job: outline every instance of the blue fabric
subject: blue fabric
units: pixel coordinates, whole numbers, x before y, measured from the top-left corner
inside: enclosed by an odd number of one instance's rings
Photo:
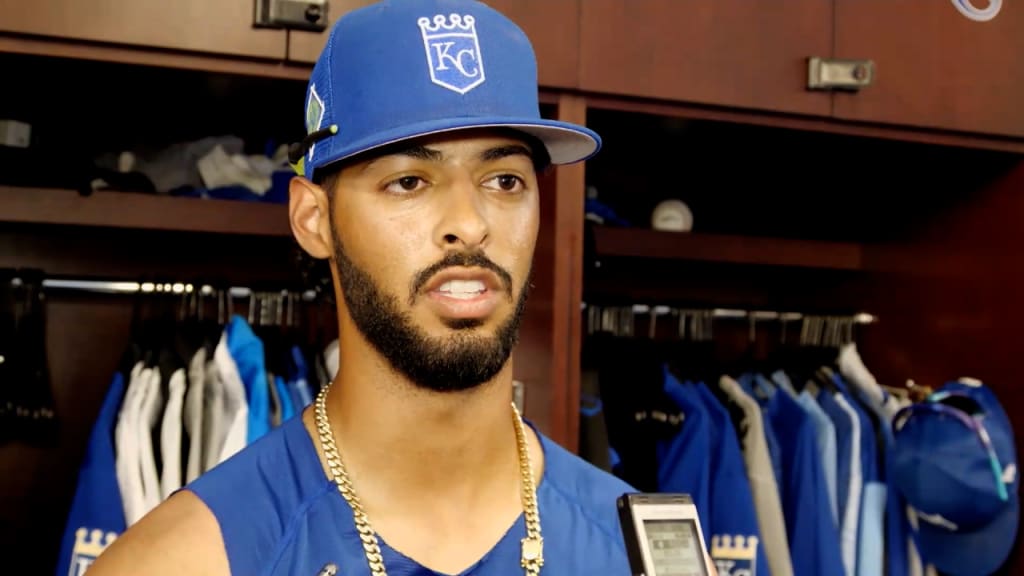
[[[885,488],[879,473],[878,458],[878,431],[862,400],[851,389],[842,377],[837,373],[832,376],[834,382],[857,414],[860,421],[860,434],[861,465],[863,485],[860,518],[858,526],[857,576],[875,576],[884,572],[885,508]]]
[[[232,574],[251,576],[313,576],[328,563],[337,564],[344,576],[369,575],[369,570],[349,506],[323,471],[312,441],[300,418],[294,418],[187,486],[210,508],[221,528]],[[618,519],[616,498],[635,489],[595,467],[538,433],[545,456],[543,477],[537,489],[545,556],[543,573],[564,576],[601,574],[627,576],[630,572]],[[522,515],[493,549],[463,574],[477,576],[521,576],[520,541],[526,535]],[[390,576],[435,576],[432,572],[381,541],[384,564]]]
[[[292,401],[296,411],[300,411],[304,408],[312,403],[313,395],[308,379],[308,371],[305,358],[301,349],[297,346],[292,346],[292,367],[294,371],[288,381],[288,387],[291,394]]]
[[[274,383],[281,407],[281,421],[282,423],[292,418],[296,414],[287,385],[283,377],[279,376],[275,376]]]
[[[107,543],[109,539],[120,536],[126,528],[123,504],[117,479],[114,434],[119,413],[126,386],[123,375],[118,371],[114,376],[92,429],[84,460],[79,471],[78,482],[71,506],[61,544],[56,574],[62,576],[81,574],[97,557],[86,548],[76,547],[76,540],[84,538],[83,542]]]
[[[760,388],[770,395],[765,407],[765,415],[778,440],[783,475],[778,477],[793,567],[795,576],[845,575],[845,569],[842,562],[838,530],[832,520],[829,498],[822,465],[817,451],[816,432],[813,421],[800,404],[786,392],[774,392],[768,380],[758,375]]]
[[[812,419],[815,426],[817,446],[821,460],[825,482],[828,493],[830,508],[833,514],[833,520],[838,529],[840,525],[840,519],[837,496],[837,438],[835,426],[832,421],[809,392],[805,390],[797,396],[797,400]]]
[[[906,509],[906,503],[893,484],[893,470],[890,462],[893,448],[893,440],[892,422],[883,407],[889,394],[883,390],[882,405],[871,402],[866,394],[858,394],[879,420],[879,430],[884,441],[884,450],[879,456],[880,478],[884,492],[884,510],[885,539],[884,548],[885,565],[887,569],[886,576],[907,576],[910,572],[910,562],[908,550],[908,540],[912,531]]]
[[[664,375],[664,390],[678,406],[685,416],[679,433],[670,441],[660,442],[657,447],[658,475],[658,491],[686,493],[692,497],[700,518],[710,518],[710,488],[711,480],[710,457],[711,448],[709,418],[699,402],[693,397],[686,393],[681,383],[665,368]]]
[[[836,491],[839,527],[842,527],[843,518],[850,492],[851,454],[851,437],[853,433],[853,425],[849,416],[839,405],[831,393],[823,390],[817,397],[818,404],[829,417],[835,427],[837,444]]]
[[[711,538],[709,545],[719,574],[745,574],[770,575],[767,558],[759,528],[756,510],[739,441],[728,412],[704,383],[685,385],[682,390],[691,395],[709,417],[710,441],[710,474],[711,480],[710,515],[702,518],[707,524],[706,532]],[[732,554],[717,553],[715,543],[723,541],[722,536],[729,537],[734,546],[742,548],[742,542],[750,543],[752,537],[757,539],[756,554],[752,562],[749,558],[734,558]]]
[[[246,321],[240,316],[234,314],[226,327],[228,351],[237,365],[239,375],[244,385],[248,407],[248,420],[247,445],[255,441],[270,431],[270,401],[263,343],[254,333]]]

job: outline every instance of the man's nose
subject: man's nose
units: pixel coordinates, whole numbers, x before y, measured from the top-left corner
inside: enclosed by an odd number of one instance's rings
[[[441,216],[435,234],[435,241],[443,250],[456,249],[464,250],[483,248],[489,238],[490,233],[483,194],[468,176],[457,180],[443,193],[445,198]]]

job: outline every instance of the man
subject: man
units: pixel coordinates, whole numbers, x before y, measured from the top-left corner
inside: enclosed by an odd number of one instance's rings
[[[340,346],[338,376],[311,408],[180,491],[127,531],[90,569],[90,576],[186,574],[404,575],[629,574],[615,503],[631,487],[562,449],[522,420],[511,401],[512,367],[510,361],[527,292],[539,221],[538,171],[550,165],[584,160],[598,151],[600,140],[586,128],[539,119],[534,53],[522,31],[495,10],[471,0],[388,0],[346,15],[334,27],[307,89],[306,119],[309,136],[295,155],[300,176],[291,184],[289,213],[294,235],[307,253],[329,262],[336,296]]]

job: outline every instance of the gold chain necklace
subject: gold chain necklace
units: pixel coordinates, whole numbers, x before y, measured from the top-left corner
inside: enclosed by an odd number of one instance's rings
[[[377,536],[371,527],[369,520],[355,492],[337,448],[331,426],[326,413],[326,399],[329,384],[320,390],[315,403],[315,418],[320,441],[333,481],[353,512],[354,520],[372,576],[387,576]],[[532,466],[521,416],[514,402],[512,406],[521,474],[521,493],[527,536],[521,540],[521,566],[527,576],[537,576],[543,564],[543,543]]]

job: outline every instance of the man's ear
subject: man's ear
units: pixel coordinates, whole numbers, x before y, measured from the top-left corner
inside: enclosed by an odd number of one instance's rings
[[[323,189],[306,178],[297,176],[291,179],[289,187],[289,218],[293,234],[302,248],[314,258],[325,259],[332,255],[332,243],[329,235],[330,225],[329,218],[331,217],[327,195]]]

